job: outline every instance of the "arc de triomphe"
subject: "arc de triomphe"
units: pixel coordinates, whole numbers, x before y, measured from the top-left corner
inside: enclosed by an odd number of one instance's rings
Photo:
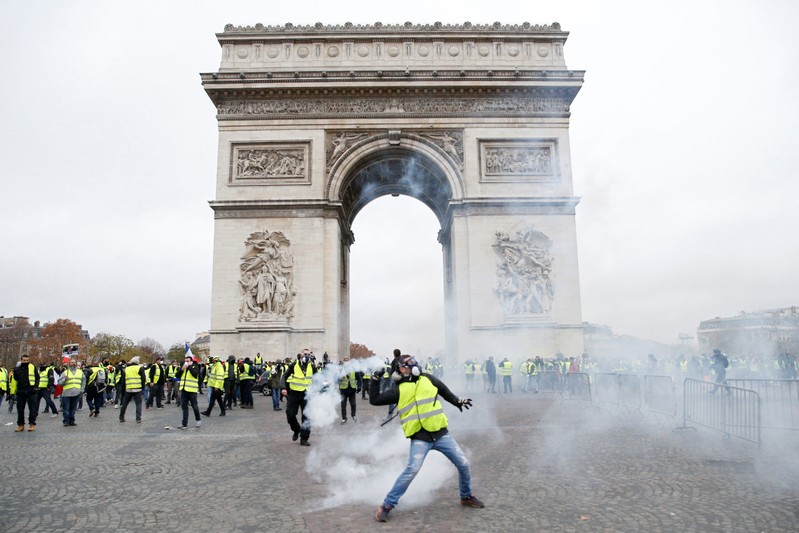
[[[482,355],[551,356],[555,351],[578,355],[583,347],[575,223],[576,198],[573,193],[568,132],[570,105],[582,85],[584,72],[566,68],[563,51],[568,34],[557,25],[472,25],[414,25],[325,25],[226,27],[217,37],[223,51],[219,71],[202,75],[202,85],[216,107],[219,133],[216,199],[210,202],[215,218],[211,331],[211,354],[290,356],[304,346],[337,359],[347,353],[349,344],[349,251],[354,239],[350,224],[369,201],[387,194],[415,196],[438,217],[443,257],[447,356],[461,360]]]

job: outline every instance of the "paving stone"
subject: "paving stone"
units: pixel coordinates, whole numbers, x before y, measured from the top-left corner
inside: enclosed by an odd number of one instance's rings
[[[470,457],[474,493],[486,503],[486,509],[466,509],[459,504],[456,469],[434,452],[385,525],[376,523],[374,513],[407,459],[408,446],[396,421],[380,426],[387,409],[358,400],[358,424],[340,424],[336,411],[331,411],[330,423],[313,428],[310,448],[292,442],[284,411],[274,412],[269,399],[256,395],[254,410],[234,409],[230,416],[204,418],[202,428],[179,431],[180,410],[173,406],[144,412],[142,424],[120,424],[106,407],[98,419],[80,417],[78,426],[64,428],[60,419],[42,419],[35,433],[14,433],[16,414],[0,410],[0,454],[3,464],[0,500],[4,516],[2,531],[140,531],[144,529],[247,532],[418,531],[707,532],[795,531],[799,512],[799,451],[795,436],[766,435],[762,449],[707,431],[674,431],[675,427],[604,411],[583,404],[521,395],[475,395],[473,409],[461,413],[446,405],[452,433]]]

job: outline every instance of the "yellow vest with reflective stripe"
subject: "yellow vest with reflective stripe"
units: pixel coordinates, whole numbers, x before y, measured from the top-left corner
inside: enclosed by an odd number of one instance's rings
[[[252,380],[256,379],[254,375],[250,375],[250,369],[251,365],[243,362],[242,366],[242,370],[240,373],[240,381]]]
[[[190,393],[197,393],[199,389],[198,378],[192,375],[189,369],[185,369],[181,375],[180,381],[179,390],[184,391]]]
[[[125,369],[125,384],[126,392],[133,392],[142,390],[142,379],[139,373],[140,367],[139,365],[128,365]]]
[[[448,423],[440,402],[437,400],[438,390],[426,376],[422,375],[416,382],[402,382],[399,386],[399,400],[397,408],[405,437],[410,437],[421,429],[434,432],[446,427]]]
[[[292,375],[288,378],[290,390],[293,390],[303,392],[310,386],[313,372],[313,365],[310,361],[306,367],[305,374],[303,372],[299,361],[296,361]]]
[[[33,363],[28,363],[28,383],[31,388],[36,388],[36,377],[38,373],[37,369]],[[18,390],[18,384],[12,371],[10,375],[10,388],[9,392],[12,394],[16,394]]]
[[[83,376],[83,371],[80,369],[76,369],[73,373],[68,367],[65,371],[66,378],[63,387],[64,391],[71,389],[80,389],[82,384]]]
[[[207,382],[209,387],[219,389],[223,389],[224,385],[225,373],[224,368],[221,362],[217,361],[212,366],[210,370],[207,374],[208,378]]]
[[[49,374],[53,367],[49,366],[44,369],[46,370],[40,372],[39,381],[39,387],[37,388],[43,389],[47,389],[49,385]]]
[[[98,367],[92,367],[90,368],[91,372],[90,376],[87,382],[87,386],[89,384],[95,383],[96,386],[96,379],[99,373],[102,368],[101,366],[96,366]]]
[[[503,376],[511,376],[512,374],[512,363],[509,361],[504,361],[500,363],[500,374]]]
[[[341,378],[339,383],[340,389],[344,389],[348,388],[357,389],[357,381],[356,374],[354,371],[346,374]]]
[[[0,391],[6,391],[7,389],[8,373],[6,369],[1,367],[0,368]]]

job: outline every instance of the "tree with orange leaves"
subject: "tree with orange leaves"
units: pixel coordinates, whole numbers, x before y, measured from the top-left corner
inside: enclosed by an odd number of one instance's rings
[[[357,359],[363,358],[367,358],[376,354],[366,346],[362,344],[350,342],[350,357]]]
[[[81,326],[78,324],[68,319],[59,319],[54,322],[47,324],[41,328],[39,337],[31,340],[29,343],[29,355],[32,362],[37,363],[45,362],[49,363],[59,361],[63,345],[68,344],[80,344],[80,353],[85,353],[86,341],[81,334]]]

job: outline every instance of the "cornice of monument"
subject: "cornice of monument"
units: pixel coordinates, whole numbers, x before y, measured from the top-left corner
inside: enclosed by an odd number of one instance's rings
[[[510,33],[539,34],[544,33],[555,33],[562,36],[567,36],[568,32],[562,31],[559,23],[555,22],[548,25],[533,24],[526,22],[519,24],[505,24],[498,22],[491,24],[474,24],[468,21],[461,24],[445,24],[437,21],[431,24],[415,24],[411,22],[406,22],[402,24],[385,24],[381,22],[376,22],[372,24],[354,24],[350,22],[330,25],[318,22],[312,25],[295,25],[289,22],[282,25],[265,25],[259,22],[253,26],[235,26],[231,24],[226,25],[223,33],[216,35],[221,39],[227,36],[245,34],[291,35],[362,34],[408,34],[419,33],[432,34],[473,33],[485,34]]]
[[[556,22],[548,25],[518,24],[441,24],[383,24],[378,22],[373,24],[313,25],[285,25],[226,26],[224,32],[216,35],[222,51],[219,73],[286,72],[299,75],[304,72],[355,72],[374,69],[435,70],[462,69],[470,70],[505,69],[567,70],[562,50],[569,35]]]

